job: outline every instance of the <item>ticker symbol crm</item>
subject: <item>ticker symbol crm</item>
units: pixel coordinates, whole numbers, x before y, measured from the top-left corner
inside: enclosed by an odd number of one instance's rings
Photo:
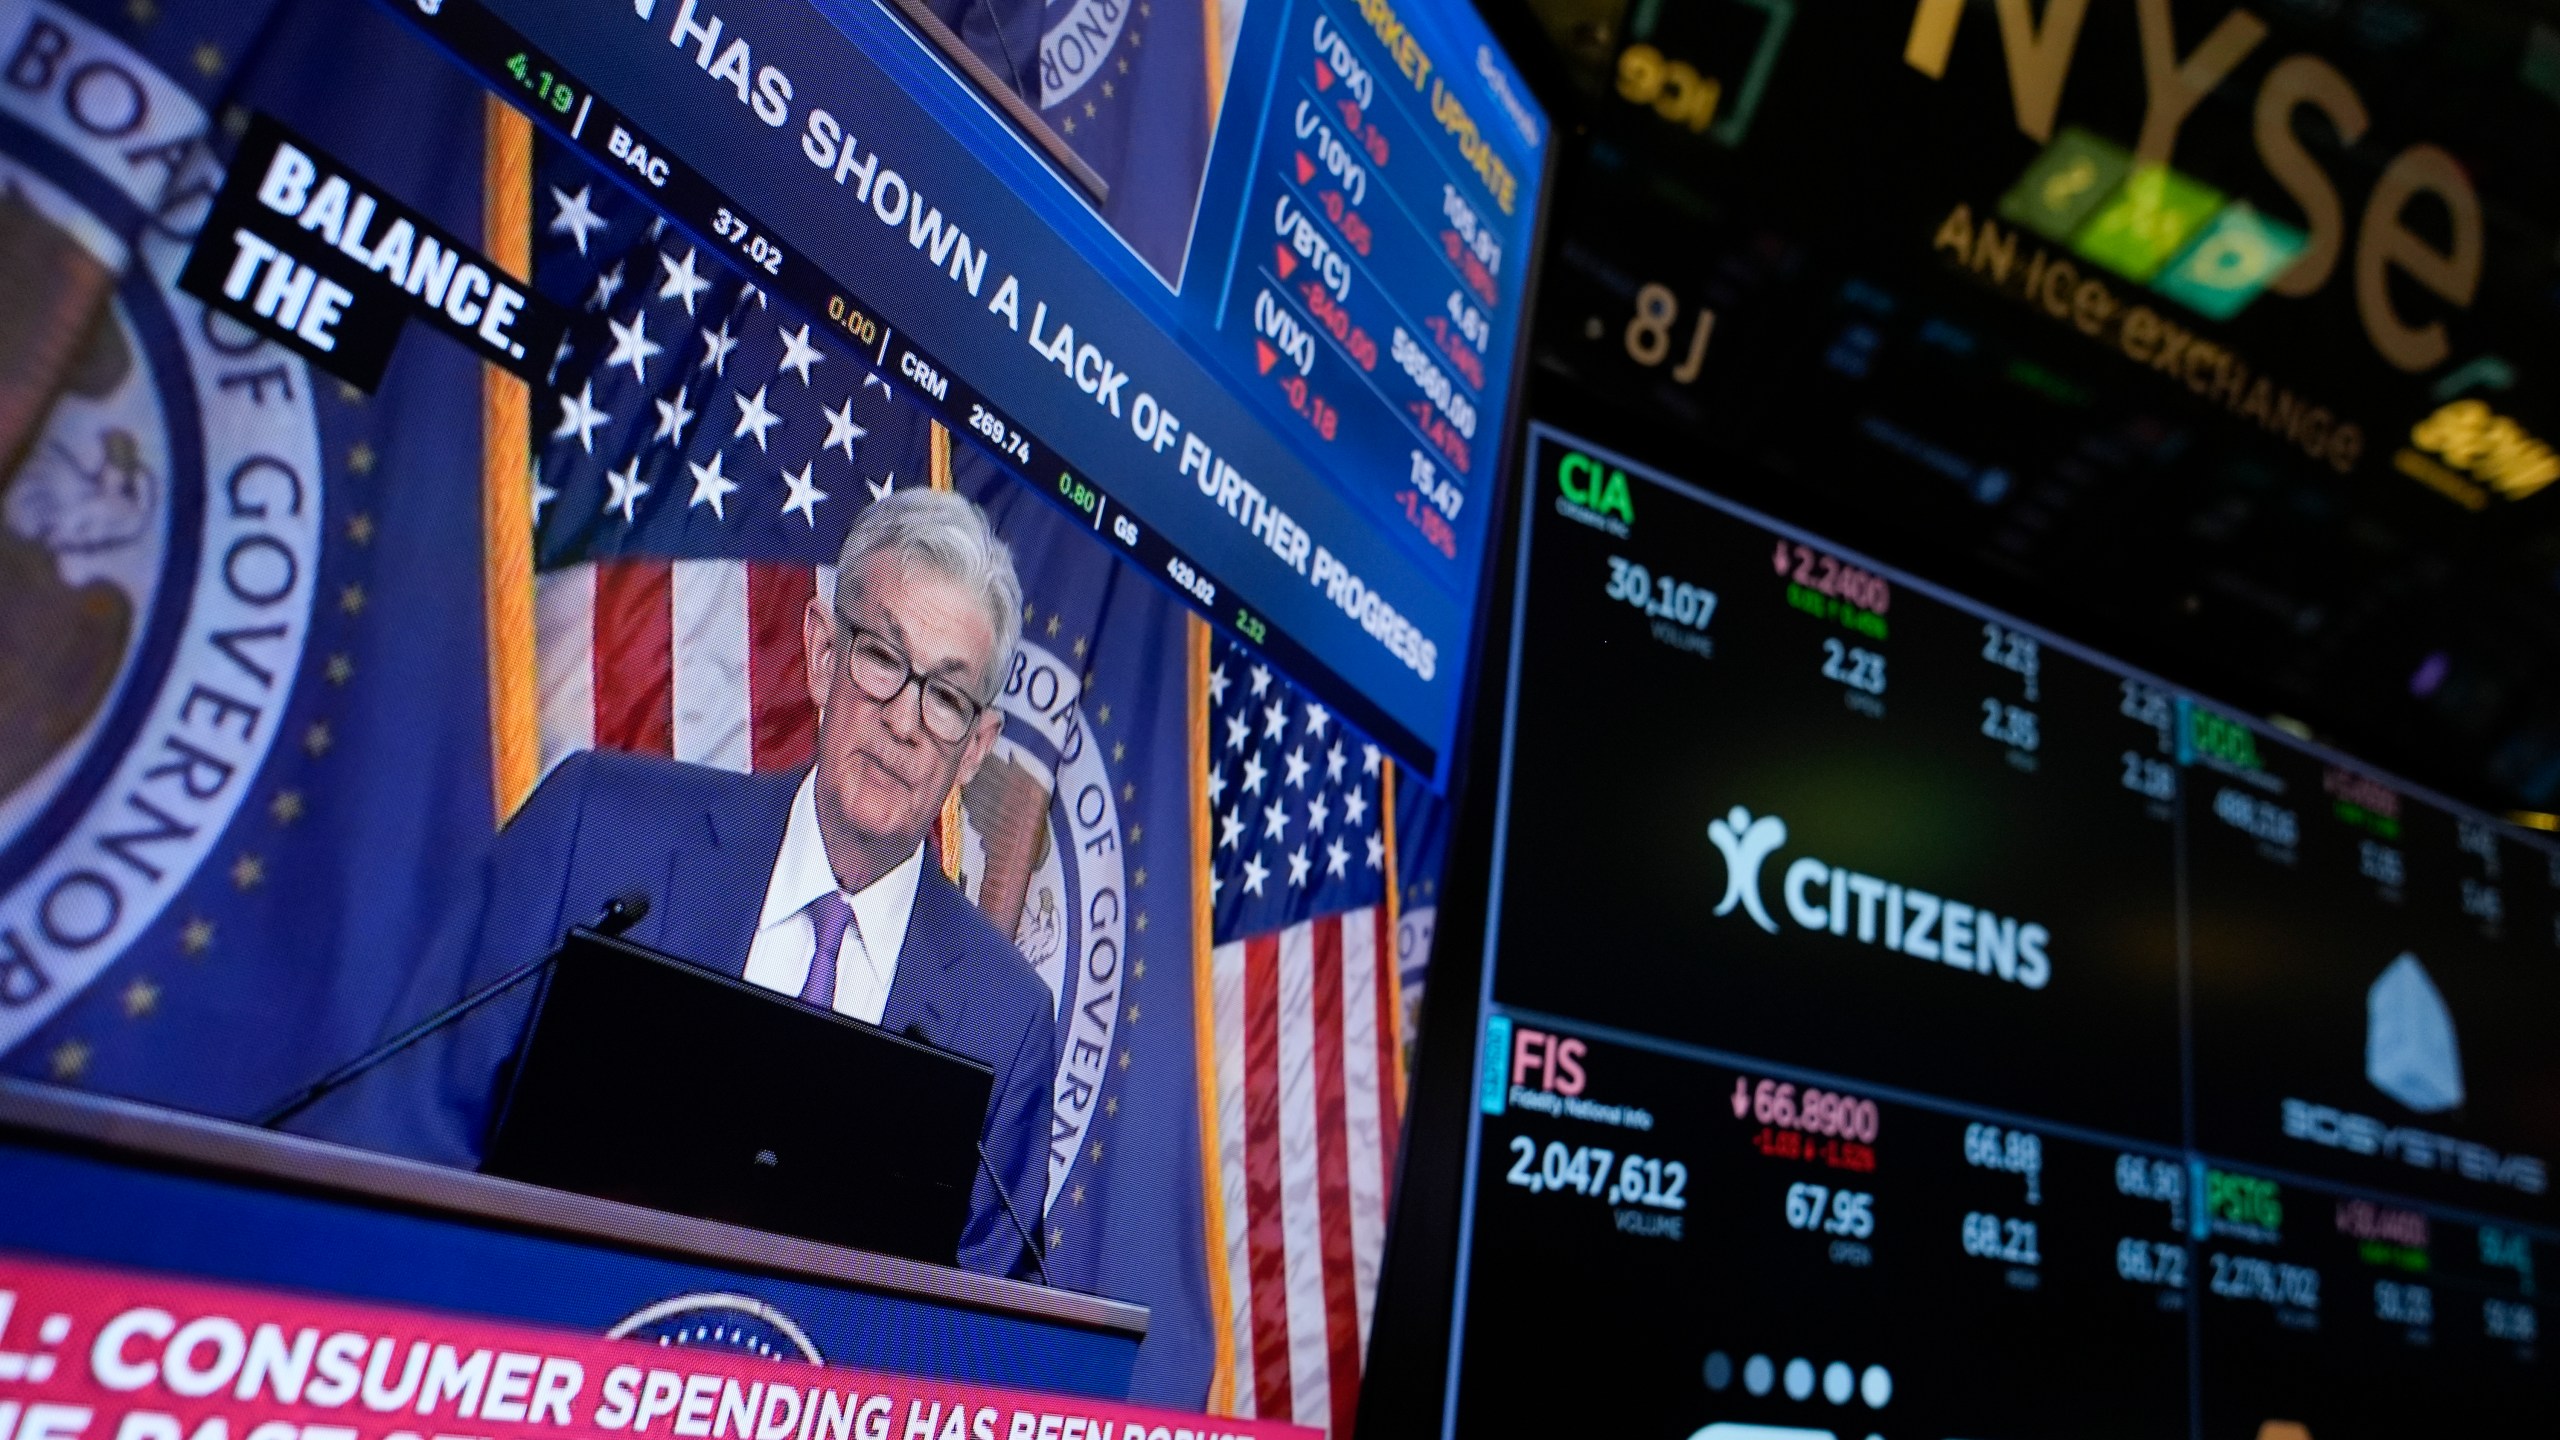
[[[2367,1077],[2375,1087],[2410,1109],[2422,1113],[2437,1113],[2459,1107],[2465,1100],[2456,1032],[2448,1006],[2415,955],[2405,951],[2389,965],[2368,991]]]
[[[1778,926],[1765,907],[1760,887],[1760,871],[1768,856],[1785,842],[1788,832],[1784,820],[1773,815],[1753,818],[1744,807],[1736,805],[1727,816],[1709,822],[1708,833],[1727,865],[1727,887],[1714,915],[1727,915],[1740,904],[1759,927],[1771,934],[1778,934]]]
[[[2048,927],[1802,855],[1787,866],[1780,887],[1787,912],[1800,928],[1847,938],[1953,968],[1991,976],[2033,990],[2042,990],[2051,979]],[[1725,816],[1711,821],[1706,830],[1727,865],[1727,887],[1713,915],[1724,916],[1741,907],[1761,929],[1773,936],[1781,931],[1762,898],[1761,873],[1772,854],[1789,840],[1788,825],[1773,814],[1755,818],[1738,805]]]

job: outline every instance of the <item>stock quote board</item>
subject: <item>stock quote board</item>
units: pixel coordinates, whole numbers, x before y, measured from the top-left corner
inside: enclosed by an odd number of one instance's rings
[[[2560,854],[2510,829],[2080,647],[1539,425],[1529,440],[1480,1035],[1461,1223],[1447,1433],[1554,1423],[1601,1403],[1645,1433],[1723,1440],[2080,1435],[2296,1440],[2428,1433],[2547,1434],[2560,1419],[2560,1368],[2541,1344],[2539,1275],[2560,1236],[2547,1170],[2560,1137]],[[1553,1376],[1608,1376],[1606,1402]]]
[[[660,0],[564,6],[552,0],[401,0],[396,7],[528,113],[549,139],[576,147],[772,297],[854,344],[886,384],[1075,516],[1224,632],[1264,652],[1423,777],[1439,784],[1456,729],[1504,434],[1508,433],[1549,132],[1545,113],[1472,10],[1383,0],[1267,0],[1230,5],[1053,4],[1011,45],[992,8],[906,0]]]

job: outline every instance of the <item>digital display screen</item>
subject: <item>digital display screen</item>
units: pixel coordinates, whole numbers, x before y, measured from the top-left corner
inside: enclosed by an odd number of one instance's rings
[[[872,1312],[857,1340],[784,1285],[711,1288],[765,1319],[748,1327],[649,1295],[571,1324],[684,1313],[682,1343],[761,1344],[798,1325],[804,1358],[1123,1397],[1238,1434],[1351,1422],[1399,1162],[1408,1004],[1426,963],[1450,766],[1498,514],[1550,129],[1492,32],[1465,6],[1357,0],[0,0],[0,293],[0,494],[0,1086],[181,1110],[245,1148],[390,1167],[396,1197],[432,1210],[464,1172],[611,1197],[633,1236],[681,1216],[814,1244],[851,1294],[877,1263],[945,1277],[949,1315]],[[537,1272],[390,1247],[134,1222],[166,1244],[90,1260],[329,1289],[328,1256],[361,1252],[376,1298],[500,1314]],[[1,1385],[70,1332],[32,1298],[80,1237],[0,1154]],[[670,1004],[659,1040],[581,998],[551,962],[578,929],[620,936],[619,960],[734,1005]],[[1032,1288],[1114,1301],[1107,1366],[1041,1371],[1000,1322]],[[561,1136],[611,1136],[617,1175],[543,1167]],[[565,1042],[598,1089],[548,1095],[541,1057]],[[995,1414],[947,1410],[918,1431],[1007,1433]],[[939,1078],[879,1094],[884,1054]]]
[[[1468,502],[1499,472],[1548,133],[1544,115],[1481,24],[1463,10],[1271,0],[1247,7],[1083,5],[1046,18],[1035,68],[992,67],[965,15],[947,50],[932,49],[934,6],[746,0],[711,11],[450,0],[411,16],[557,135],[746,269],[759,287],[817,316],[953,431],[1063,506],[1224,630],[1267,652],[1416,769],[1436,776],[1453,739],[1491,505]],[[1206,102],[1131,67],[1152,30],[1159,46],[1185,44],[1214,75]]]
[[[2141,1435],[2333,1437],[2548,1427],[2560,1378],[2538,1336],[2556,1218],[2547,1169],[2560,1143],[2560,1060],[2546,1029],[2560,1006],[2560,854],[2516,832],[2067,641],[1559,432],[1534,425],[1527,460],[1475,1079],[1446,1433],[1558,1424],[1599,1403],[1637,1432],[1715,1437]]]
[[[1949,0],[1826,8],[1758,0],[1530,0],[1580,102],[1563,156],[1535,362],[1589,409],[1540,412],[1628,445],[1690,446],[1719,456],[1718,492],[2004,599],[2045,620],[2259,711],[2303,716],[2340,743],[2456,793],[2560,810],[2541,690],[2505,659],[2511,624],[2540,625],[2554,593],[2539,553],[2559,463],[2552,314],[2560,209],[2544,119],[2560,97],[2560,30],[2522,4],[2225,4],[2185,0],[2066,9],[2052,25]]]

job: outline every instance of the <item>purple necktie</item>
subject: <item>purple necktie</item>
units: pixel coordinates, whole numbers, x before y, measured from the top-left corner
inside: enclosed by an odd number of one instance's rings
[[[804,1001],[832,1010],[834,1003],[839,955],[844,937],[853,920],[851,907],[840,891],[830,890],[806,907],[814,929],[816,943],[807,979],[798,997]]]

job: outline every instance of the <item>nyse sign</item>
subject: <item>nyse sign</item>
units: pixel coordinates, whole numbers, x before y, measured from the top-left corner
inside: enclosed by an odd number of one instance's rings
[[[2350,266],[2355,304],[2367,338],[2380,357],[2404,372],[2428,371],[2447,359],[2452,345],[2441,315],[2407,315],[2393,299],[2393,274],[2460,311],[2474,300],[2485,263],[2481,199],[2458,161],[2437,144],[2417,140],[2390,158],[2368,193],[2355,232]],[[2296,130],[2301,110],[2315,110],[2348,146],[2365,136],[2371,117],[2359,92],[2333,64],[2315,54],[2297,53],[2278,57],[2263,74],[2252,109],[2252,137],[2261,162],[2303,217],[2308,243],[2268,288],[2280,295],[2304,299],[2327,286],[2348,249],[2344,207],[2336,183],[2311,155]],[[2135,176],[2160,173],[2170,164],[2181,129],[2205,99],[2259,52],[2270,34],[2266,22],[2246,8],[2234,8],[2202,36],[2176,34],[2167,0],[2138,0],[2139,62],[2146,97],[2133,154]],[[2017,130],[2039,142],[2051,141],[2090,0],[2049,0],[2036,16],[2027,0],[1997,0],[1997,43],[2004,59]],[[1918,0],[1904,49],[1905,63],[1935,80],[1945,75],[1966,10],[1963,0]],[[2423,195],[2443,210],[2449,239],[2442,246],[2410,229],[2403,217]]]

